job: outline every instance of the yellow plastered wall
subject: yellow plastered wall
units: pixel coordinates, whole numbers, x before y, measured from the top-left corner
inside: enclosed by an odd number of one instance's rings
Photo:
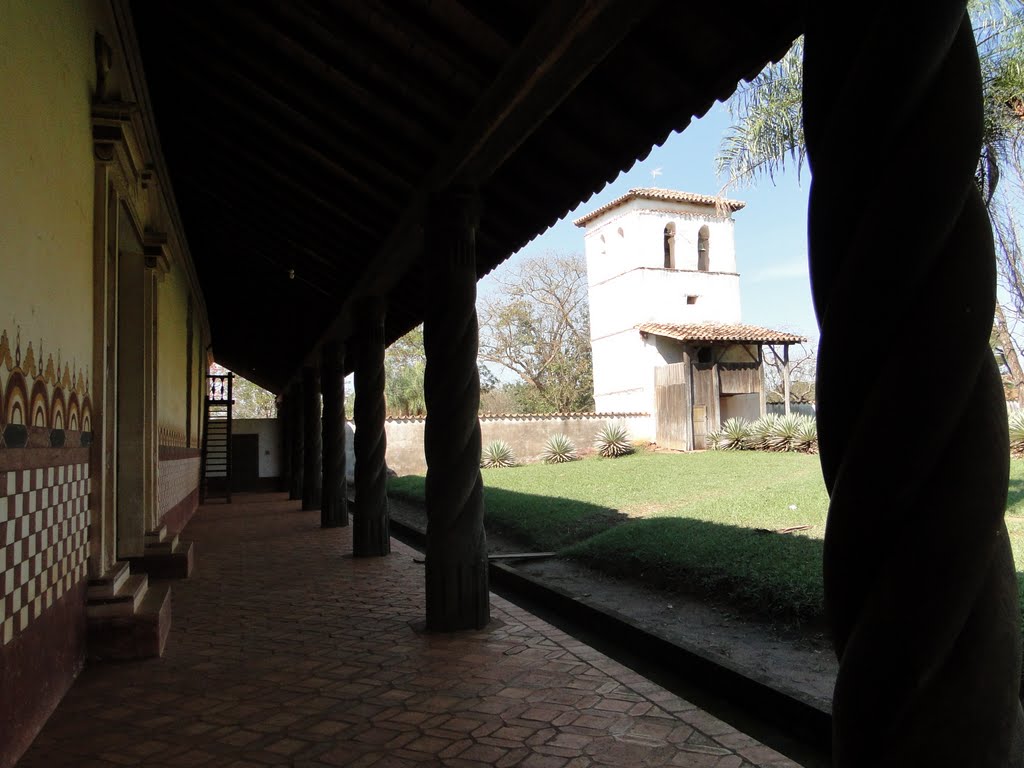
[[[170,270],[158,285],[157,313],[158,317],[158,334],[157,345],[158,365],[157,376],[158,410],[157,417],[162,433],[176,435],[183,447],[187,420],[187,398],[188,312],[189,288],[184,271],[179,264],[172,263]],[[196,407],[197,393],[193,390],[192,399],[193,412]],[[199,361],[193,357],[193,372]]]
[[[93,46],[95,28],[92,3],[61,0],[0,0],[0,241],[0,330],[7,330],[13,350],[19,330],[23,352],[29,342],[81,368],[92,368],[93,161],[90,105],[95,76]]]

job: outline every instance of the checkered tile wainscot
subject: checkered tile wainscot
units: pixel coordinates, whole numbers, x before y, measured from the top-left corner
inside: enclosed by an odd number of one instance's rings
[[[86,462],[61,466],[0,472],[0,623],[3,645],[7,644],[73,586],[87,575],[89,508],[89,466]]]

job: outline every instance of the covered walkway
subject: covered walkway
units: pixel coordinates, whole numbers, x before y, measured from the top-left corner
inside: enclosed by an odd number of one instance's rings
[[[484,630],[432,635],[424,632],[424,573],[417,552],[394,540],[390,556],[352,558],[349,527],[321,529],[319,511],[304,511],[284,493],[235,497],[235,503],[203,505],[186,530],[196,545],[196,566],[191,578],[173,583],[174,620],[163,658],[86,667],[17,768],[112,768],[116,766],[250,768],[273,766],[522,766],[526,768],[581,768],[588,766],[795,767],[794,762],[498,596],[492,595],[491,622]]]

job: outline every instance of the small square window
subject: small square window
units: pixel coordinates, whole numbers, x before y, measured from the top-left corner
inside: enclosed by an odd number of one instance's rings
[[[693,305],[697,303],[698,296],[694,295],[687,295],[686,300],[687,305]]]

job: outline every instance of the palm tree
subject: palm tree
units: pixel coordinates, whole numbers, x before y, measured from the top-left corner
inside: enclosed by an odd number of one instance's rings
[[[1011,303],[996,307],[994,334],[1017,390],[1020,403],[1024,406],[1024,370],[1006,318],[1024,316],[1024,254],[1018,246],[1024,239],[1017,236],[1018,207],[1024,196],[1024,3],[1020,0],[973,0],[968,4],[979,52],[984,95],[984,132],[975,176],[992,218],[999,272]],[[803,40],[801,36],[779,62],[769,66],[750,82],[741,84],[726,104],[733,123],[724,137],[715,160],[716,172],[726,178],[721,195],[731,188],[749,186],[766,178],[773,182],[776,176],[792,167],[799,181],[806,159],[802,114]]]

